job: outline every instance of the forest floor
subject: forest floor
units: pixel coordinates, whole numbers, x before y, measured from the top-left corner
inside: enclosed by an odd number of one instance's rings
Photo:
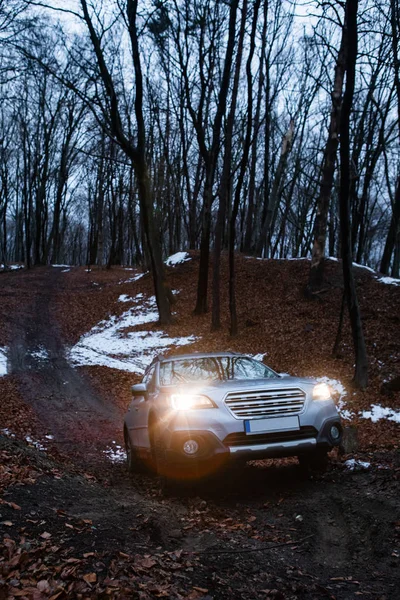
[[[145,306],[152,294],[151,277],[127,269],[41,268],[0,273],[0,347],[8,354],[7,374],[0,378],[0,599],[91,598],[266,599],[361,598],[395,600],[400,594],[400,514],[399,393],[382,394],[382,384],[399,374],[400,342],[400,288],[385,284],[365,268],[355,268],[370,363],[370,386],[364,393],[351,388],[353,358],[347,320],[339,360],[331,357],[342,293],[341,264],[328,261],[326,290],[317,301],[305,300],[303,290],[309,266],[307,261],[266,261],[237,257],[240,334],[232,341],[227,334],[227,311],[221,332],[209,333],[210,315],[193,317],[198,256],[194,253],[188,261],[168,269],[168,280],[177,294],[175,323],[164,330],[161,343],[195,336],[196,340],[178,350],[231,350],[264,355],[265,362],[279,372],[336,379],[347,391],[340,399],[358,432],[359,452],[342,457],[334,454],[327,474],[316,477],[305,476],[294,459],[254,462],[225,474],[214,485],[194,484],[182,490],[165,492],[156,476],[147,473],[130,479],[122,461],[122,418],[130,399],[130,385],[140,380],[140,373],[106,367],[107,359],[115,367],[116,353],[100,355],[97,364],[92,355],[78,367],[72,363],[70,349],[78,347],[87,332],[109,331],[119,319],[128,324],[118,335],[128,343],[130,334],[151,342],[161,329],[153,320],[143,324],[127,308],[133,296]],[[222,294],[224,310],[227,305],[225,258]],[[390,418],[366,418],[375,411]]]

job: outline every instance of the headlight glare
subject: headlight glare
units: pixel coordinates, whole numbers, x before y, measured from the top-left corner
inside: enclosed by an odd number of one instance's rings
[[[331,390],[329,386],[325,383],[320,383],[316,384],[313,390],[313,399],[316,400],[323,400],[321,401],[327,400],[331,398]]]
[[[214,406],[213,402],[206,396],[197,394],[181,393],[171,395],[171,401],[172,407],[176,410],[187,410],[205,408],[213,408]]]

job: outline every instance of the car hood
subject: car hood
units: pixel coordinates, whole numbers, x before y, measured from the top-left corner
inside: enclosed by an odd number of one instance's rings
[[[285,377],[261,379],[243,380],[237,380],[217,381],[196,383],[180,384],[174,387],[174,392],[183,393],[188,392],[200,394],[211,395],[214,397],[223,397],[229,392],[257,389],[257,390],[282,389],[293,387],[300,387],[307,393],[317,382],[311,378],[301,378],[286,376]],[[166,387],[162,390],[171,393],[171,387]]]

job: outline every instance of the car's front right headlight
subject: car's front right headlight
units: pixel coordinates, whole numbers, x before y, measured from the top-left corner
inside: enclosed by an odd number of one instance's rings
[[[215,406],[213,402],[206,396],[197,394],[185,393],[179,393],[175,394],[172,394],[170,398],[172,407],[176,410],[182,411],[187,410],[206,408],[214,408]]]
[[[331,390],[329,386],[325,383],[319,383],[314,386],[313,391],[313,399],[322,401],[329,400],[331,397]]]

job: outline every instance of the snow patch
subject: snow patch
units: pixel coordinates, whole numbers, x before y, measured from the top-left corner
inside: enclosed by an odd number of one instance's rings
[[[370,462],[366,462],[354,459],[350,459],[346,461],[345,461],[344,465],[345,465],[347,469],[352,471],[357,470],[368,470],[371,466]]]
[[[337,404],[337,408],[338,412],[342,419],[348,420],[352,420],[355,416],[354,412],[351,411],[346,408],[346,403],[341,399],[340,398]]]
[[[31,357],[35,359],[40,361],[44,361],[49,359],[49,355],[47,350],[44,346],[40,345],[37,350],[31,351],[30,353]]]
[[[140,273],[131,278],[125,280],[121,280],[119,283],[119,285],[127,283],[133,283],[137,281],[144,276],[147,272],[145,273]]]
[[[26,435],[24,439],[31,446],[35,448],[40,451],[46,452],[48,448],[46,447],[47,441],[44,440],[50,441],[54,439],[54,435],[48,434],[40,441],[35,439],[30,435]],[[0,434],[10,438],[15,439],[16,435],[10,429],[6,428],[4,429],[0,429]]]
[[[305,260],[308,261],[312,259],[309,257],[288,257],[284,258],[278,258],[275,260],[282,261],[303,261]]]
[[[126,459],[126,453],[124,449],[120,446],[115,444],[115,442],[113,442],[113,446],[108,447],[107,449],[103,451],[107,459],[114,463],[121,463],[125,461]]]
[[[0,432],[3,435],[7,437],[14,438],[15,438],[15,434],[11,432],[12,431],[7,428],[3,429],[1,429]]]
[[[400,286],[400,279],[396,279],[388,276],[386,276],[378,278],[378,282],[390,285]]]
[[[65,268],[67,269],[63,269],[61,272],[63,273],[70,272],[70,268]]]
[[[123,303],[132,302],[133,300],[133,298],[126,294],[123,294],[118,297],[118,301]]]
[[[192,259],[191,258],[187,252],[178,252],[166,259],[165,264],[168,266],[174,266],[181,263],[185,262]]]
[[[4,264],[0,264],[0,269],[13,270],[17,270],[22,269],[25,267],[22,265],[14,264],[10,264],[5,266]]]
[[[0,347],[0,377],[7,375],[7,347]]]
[[[154,296],[146,299],[141,292],[130,300],[135,304],[120,316],[112,316],[108,319],[101,322],[80,338],[77,344],[68,351],[67,355],[71,363],[75,366],[104,366],[120,370],[142,374],[146,368],[157,354],[168,349],[172,346],[178,346],[190,344],[197,340],[194,336],[172,338],[162,331],[150,331],[146,330],[126,331],[127,329],[151,323],[157,322],[159,317]]]
[[[71,268],[71,265],[63,264],[52,264],[51,266],[55,268]]]
[[[381,419],[385,419],[399,423],[400,423],[400,412],[390,408],[386,407],[382,407],[381,405],[373,404],[370,411],[362,411],[360,416],[365,419],[369,419],[374,423]]]
[[[40,451],[46,451],[46,447],[40,442],[36,440],[33,440],[28,434],[25,439],[27,443],[35,448]]]
[[[367,270],[375,275],[376,274],[375,270],[365,265],[362,265],[355,262],[353,262],[353,267],[356,267],[361,268]]]

